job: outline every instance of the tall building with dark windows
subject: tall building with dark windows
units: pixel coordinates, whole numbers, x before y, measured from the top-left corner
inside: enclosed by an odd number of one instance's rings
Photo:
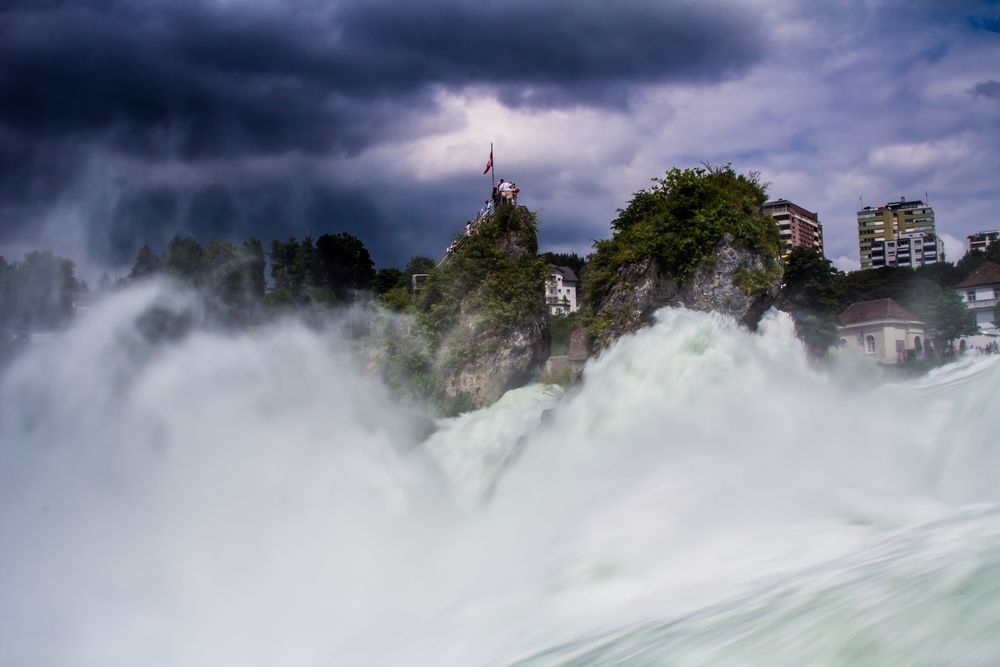
[[[901,197],[900,201],[874,207],[868,206],[857,212],[860,263],[862,269],[879,268],[883,266],[910,266],[915,267],[944,260],[943,243],[937,235],[933,208],[919,200],[907,200]]]
[[[793,248],[797,246],[818,248],[822,255],[824,249],[822,226],[818,219],[818,214],[810,211],[786,199],[780,199],[767,202],[763,206],[763,212],[773,217],[778,225],[784,256]]]

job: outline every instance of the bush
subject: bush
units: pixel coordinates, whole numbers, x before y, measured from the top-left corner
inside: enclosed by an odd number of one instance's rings
[[[650,257],[679,282],[686,280],[711,253],[725,232],[731,233],[737,242],[766,257],[777,257],[779,246],[778,230],[772,218],[760,212],[767,195],[756,174],[737,175],[730,165],[681,170],[674,167],[662,178],[653,179],[654,187],[636,193],[626,208],[618,211],[618,217],[612,222],[613,238],[594,242],[595,251],[584,273],[584,301],[596,313],[612,286],[622,266]],[[753,276],[744,276],[747,288],[755,288],[760,281]]]

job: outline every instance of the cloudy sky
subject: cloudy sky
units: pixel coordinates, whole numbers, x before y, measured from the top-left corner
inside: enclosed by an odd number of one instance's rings
[[[493,141],[498,176],[519,182],[523,203],[539,212],[542,248],[587,253],[593,239],[607,237],[615,210],[670,167],[732,162],[739,171],[760,171],[771,192],[820,213],[830,257],[843,269],[858,265],[855,218],[860,196],[866,205],[928,194],[953,260],[969,232],[1000,228],[1000,3],[973,1],[786,0],[716,1],[362,0],[5,0],[0,7],[0,254],[16,257],[28,247],[45,246],[91,267],[127,266],[144,241],[160,249],[176,232],[209,238],[281,238],[348,230],[366,241],[378,266],[400,265],[412,254],[437,255],[489,194],[490,178],[481,173]]]

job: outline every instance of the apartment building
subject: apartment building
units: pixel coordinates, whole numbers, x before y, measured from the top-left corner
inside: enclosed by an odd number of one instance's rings
[[[972,234],[967,237],[967,248],[969,252],[977,250],[981,251],[985,251],[987,247],[1000,239],[1000,230],[994,230],[990,231],[983,231]]]
[[[822,254],[824,249],[822,226],[818,219],[818,214],[810,211],[786,199],[780,199],[767,202],[763,205],[763,212],[773,217],[778,225],[784,255],[788,254],[792,247],[817,247]]]
[[[887,266],[905,266],[913,268],[942,261],[944,257],[944,248],[943,241],[933,233],[913,233],[901,235],[897,240],[889,240],[877,239],[872,242],[871,249],[871,268],[881,268]]]
[[[898,246],[901,239],[913,239],[919,236],[921,252],[927,244],[935,249],[933,255],[921,256],[920,260],[921,264],[944,260],[943,245],[937,237],[934,213],[933,208],[919,200],[908,200],[900,197],[900,201],[878,206],[867,206],[857,212],[860,263],[862,269],[876,268],[873,258],[873,246],[881,246],[883,261],[879,266],[889,266],[896,265],[888,262],[889,255],[887,242],[895,242],[896,249],[892,254],[898,257]],[[910,253],[910,266],[921,265],[912,263],[914,259],[913,251],[917,244],[906,242]],[[933,237],[928,244],[927,234]]]

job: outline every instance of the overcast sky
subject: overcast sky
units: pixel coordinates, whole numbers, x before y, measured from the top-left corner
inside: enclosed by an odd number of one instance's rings
[[[731,162],[739,171],[760,171],[772,197],[784,197],[820,214],[829,256],[841,269],[858,266],[855,213],[859,205],[929,195],[951,260],[959,259],[966,234],[1000,227],[1000,6],[997,2],[817,1],[756,0],[747,2],[476,0],[370,1],[163,0],[5,0],[0,7],[0,254],[16,259],[26,248],[44,246],[89,266],[127,266],[143,242],[160,249],[176,232],[201,238],[270,239],[348,230],[366,241],[378,266],[402,265],[411,254],[438,255],[490,192],[490,177],[481,175],[493,141],[497,175],[522,187],[522,203],[539,212],[542,249],[588,253],[593,239],[607,237],[614,212],[669,167]]]

